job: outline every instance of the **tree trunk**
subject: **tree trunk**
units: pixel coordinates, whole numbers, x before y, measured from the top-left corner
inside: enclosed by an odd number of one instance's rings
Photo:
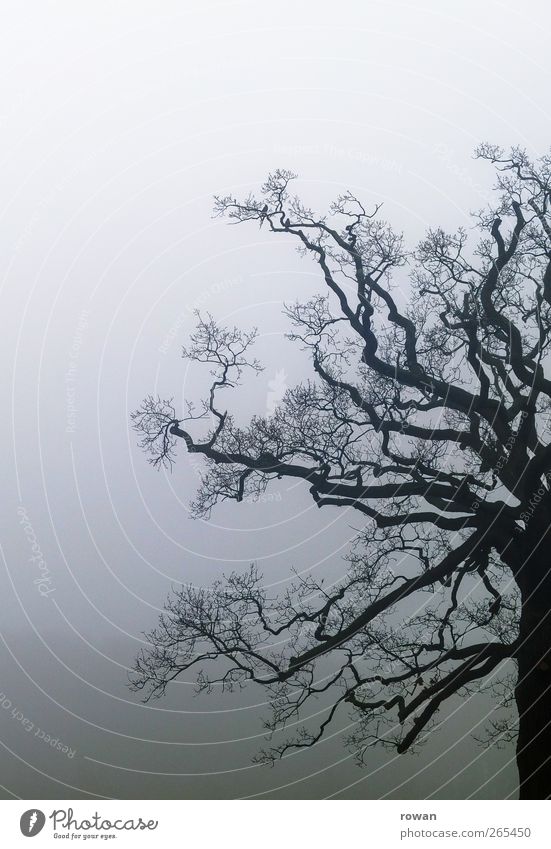
[[[551,799],[551,559],[547,553],[551,543],[548,530],[532,550],[533,554],[526,559],[517,577],[522,599],[522,609],[519,635],[520,645],[517,655],[518,677],[515,694],[519,717],[519,730],[517,746],[517,763],[520,782],[519,799]]]

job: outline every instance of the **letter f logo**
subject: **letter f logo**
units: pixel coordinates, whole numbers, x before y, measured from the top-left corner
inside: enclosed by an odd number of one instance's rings
[[[34,837],[41,831],[45,823],[45,816],[43,812],[37,809],[31,809],[22,814],[20,821],[20,829],[23,835],[29,837]]]

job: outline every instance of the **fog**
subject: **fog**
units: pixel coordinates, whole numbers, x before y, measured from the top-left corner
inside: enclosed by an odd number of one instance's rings
[[[266,693],[252,685],[237,694],[194,695],[194,679],[175,681],[164,700],[145,704],[127,687],[128,671],[173,586],[190,582],[201,586],[255,561],[272,590],[283,591],[293,568],[337,578],[358,518],[343,510],[318,511],[303,486],[277,481],[264,503],[220,505],[208,523],[188,516],[201,465],[180,449],[173,473],[149,466],[130,427],[130,413],[149,392],[181,401],[202,395],[206,374],[190,369],[180,356],[198,308],[228,323],[260,329],[256,353],[266,370],[226,397],[242,417],[269,409],[283,391],[306,375],[308,366],[286,338],[282,304],[323,289],[314,264],[300,258],[291,244],[252,224],[234,227],[212,217],[213,195],[253,191],[278,166],[298,172],[297,192],[321,212],[336,195],[349,188],[368,205],[382,201],[384,214],[413,247],[428,226],[469,226],[469,212],[487,203],[493,175],[472,153],[479,141],[521,145],[537,156],[547,149],[549,72],[544,2],[381,2],[177,3],[35,2],[4,2],[1,59],[1,251],[3,392],[4,502],[2,521],[0,776],[3,798],[382,798],[503,798],[517,791],[513,747],[483,749],[471,737],[493,705],[483,696],[451,704],[441,727],[415,756],[374,750],[361,770],[338,734],[269,768],[251,762],[262,745]],[[46,734],[69,751],[48,745]]]

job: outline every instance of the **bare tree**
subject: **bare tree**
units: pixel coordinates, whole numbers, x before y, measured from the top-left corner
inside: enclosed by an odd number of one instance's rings
[[[300,479],[320,509],[353,508],[363,525],[349,553],[347,576],[329,588],[311,577],[296,578],[282,598],[269,596],[255,567],[206,589],[182,588],[171,595],[148,648],[137,660],[132,685],[149,697],[162,695],[169,682],[189,669],[197,669],[200,690],[218,682],[228,689],[252,679],[268,689],[273,712],[267,723],[270,732],[297,721],[306,702],[321,695],[329,706],[320,727],[304,729],[260,755],[268,760],[316,743],[346,707],[356,715],[350,740],[361,760],[375,742],[405,751],[428,735],[447,699],[492,686],[498,706],[515,697],[518,712],[517,755],[521,798],[551,798],[551,571],[550,567],[551,441],[547,427],[551,401],[551,380],[547,367],[551,329],[550,155],[533,163],[522,149],[504,150],[485,144],[476,153],[495,167],[497,178],[495,208],[476,213],[472,230],[430,230],[415,250],[407,251],[401,236],[349,192],[338,198],[326,216],[318,217],[289,191],[293,173],[276,170],[258,196],[216,198],[216,213],[235,222],[258,222],[274,234],[292,239],[319,268],[325,292],[285,308],[291,327],[289,337],[310,353],[313,378],[288,390],[272,416],[256,416],[245,428],[221,405],[220,392],[238,385],[244,368],[261,368],[248,354],[256,333],[219,327],[211,317],[201,318],[184,356],[210,365],[214,381],[199,413],[178,417],[170,403],[150,397],[132,418],[153,463],[173,463],[178,442],[205,458],[205,469],[194,505],[195,515],[205,517],[219,501],[258,495],[276,478]],[[215,422],[205,437],[194,437],[192,419],[205,416]],[[397,283],[408,279],[409,306],[398,305]],[[494,740],[513,734],[494,719]]]

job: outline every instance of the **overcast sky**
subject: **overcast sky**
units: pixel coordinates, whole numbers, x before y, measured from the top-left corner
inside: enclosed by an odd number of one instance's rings
[[[267,369],[239,396],[239,411],[265,413],[276,394],[302,377],[305,367],[283,335],[282,303],[322,289],[313,265],[300,260],[291,245],[254,226],[231,227],[211,218],[213,194],[246,194],[279,166],[299,173],[298,192],[319,210],[347,188],[369,203],[384,202],[384,214],[413,246],[427,227],[468,225],[468,212],[485,204],[492,179],[487,167],[471,158],[480,140],[522,145],[538,156],[549,144],[548,10],[546,2],[346,2],[79,2],[3,2],[0,59],[2,357],[5,409],[1,424],[4,449],[0,677],[1,794],[6,798],[147,797],[380,797],[505,797],[517,785],[512,750],[482,752],[467,733],[490,708],[481,698],[463,707],[415,758],[374,752],[367,769],[359,770],[339,736],[268,769],[250,764],[261,743],[264,693],[252,687],[237,696],[194,696],[192,679],[174,685],[165,700],[145,707],[126,687],[128,669],[172,586],[180,582],[205,583],[256,561],[267,583],[283,589],[292,568],[338,577],[355,517],[313,508],[305,489],[282,482],[267,504],[221,506],[208,524],[188,518],[199,467],[181,452],[173,475],[153,471],[138,449],[128,415],[150,391],[180,399],[198,394],[203,381],[179,359],[197,306],[228,322],[259,327],[258,353]],[[46,735],[69,749],[50,747]]]

